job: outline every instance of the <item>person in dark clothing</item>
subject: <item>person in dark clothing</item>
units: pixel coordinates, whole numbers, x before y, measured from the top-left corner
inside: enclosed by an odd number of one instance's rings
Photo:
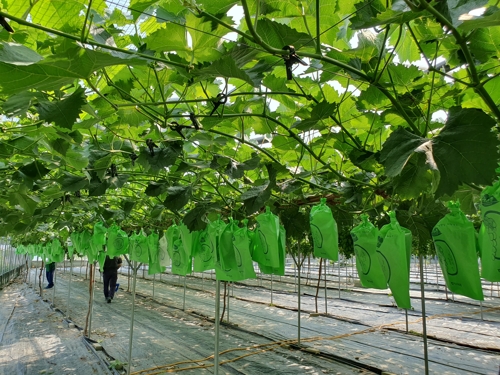
[[[117,281],[118,271],[122,264],[122,260],[121,257],[115,257],[111,258],[107,255],[106,257],[103,269],[104,296],[108,303],[110,303],[114,296]]]
[[[54,274],[56,266],[56,263],[54,262],[49,262],[45,264],[46,272],[46,277],[48,284],[45,288],[46,289],[50,289],[54,287]]]

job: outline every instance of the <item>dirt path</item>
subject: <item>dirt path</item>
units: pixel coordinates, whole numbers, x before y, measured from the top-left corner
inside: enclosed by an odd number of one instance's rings
[[[338,293],[329,292],[328,315],[313,316],[308,313],[314,311],[314,287],[302,286],[301,338],[309,353],[292,345],[272,345],[275,341],[296,339],[298,334],[297,319],[297,295],[289,278],[274,279],[273,305],[270,305],[270,280],[252,280],[245,284],[237,284],[232,289],[229,310],[230,325],[221,326],[220,351],[230,350],[221,356],[220,361],[232,361],[221,366],[221,374],[350,374],[388,371],[399,374],[422,374],[424,370],[420,316],[418,294],[411,292],[415,311],[409,311],[409,330],[414,334],[405,334],[404,312],[392,306],[387,294],[362,290],[342,290],[342,299],[338,299]],[[161,282],[156,276],[153,299],[153,279],[138,279],[133,351],[132,372],[184,361],[189,362],[178,367],[196,367],[184,373],[189,374],[213,373],[213,368],[201,366],[214,363],[212,359],[200,361],[214,353],[214,299],[215,283],[206,274],[203,278],[187,277],[186,312],[182,311],[184,293],[183,278],[163,273]],[[429,341],[430,374],[497,374],[500,361],[500,319],[498,310],[485,310],[498,303],[498,299],[485,301],[484,321],[480,320],[477,306],[464,303],[453,303],[435,299],[431,290],[427,308]],[[97,282],[92,338],[101,342],[109,354],[123,362],[127,360],[131,307],[131,295],[125,291],[128,285],[126,275],[120,275],[119,280],[122,287],[113,303],[108,304],[103,300],[101,284]],[[71,315],[76,323],[83,326],[88,304],[88,281],[76,270],[73,277],[70,305]],[[66,311],[69,274],[58,271],[55,303],[61,310]],[[319,311],[324,312],[324,298],[320,298]],[[383,329],[376,328],[382,324],[398,323]],[[244,358],[235,360],[239,355],[249,355]]]
[[[0,291],[0,374],[4,375],[23,374],[94,374],[98,375],[111,373],[99,359],[85,344],[80,331],[74,328],[69,328],[60,313],[51,309],[48,303],[42,301],[37,294],[19,280]]]

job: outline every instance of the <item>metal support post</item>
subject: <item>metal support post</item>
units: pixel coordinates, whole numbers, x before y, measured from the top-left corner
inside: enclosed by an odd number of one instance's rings
[[[217,375],[219,374],[219,340],[220,318],[220,281],[218,280],[216,281],[215,312],[215,338],[214,361],[214,374]]]
[[[423,256],[421,255],[419,256],[420,272],[421,295],[422,317],[423,336],[424,350],[425,373],[425,375],[429,375],[428,353],[427,338],[426,327],[426,323],[425,300],[424,283],[423,266]]]
[[[132,355],[133,337],[134,323],[135,305],[136,289],[137,271],[139,267],[137,265],[137,261],[133,261],[133,266],[132,264],[133,272],[132,297],[132,308],[130,322],[129,348],[128,357],[127,370],[127,374],[130,374]],[[129,267],[131,267],[130,262],[129,263]]]

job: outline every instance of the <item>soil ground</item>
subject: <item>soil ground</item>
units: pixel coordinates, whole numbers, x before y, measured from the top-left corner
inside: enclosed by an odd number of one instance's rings
[[[323,288],[319,290],[317,314],[315,299],[317,281],[301,282],[301,312],[299,316],[296,273],[290,268],[286,277],[265,277],[231,285],[219,338],[220,374],[354,374],[367,373],[424,374],[424,366],[420,285],[413,282],[411,293],[413,310],[408,311],[408,332],[406,328],[405,310],[396,309],[386,291],[360,288],[349,282],[348,268],[340,270],[341,290],[338,289],[338,270],[327,270],[327,299]],[[67,328],[66,314],[80,328],[84,328],[89,302],[89,280],[85,279],[85,268],[74,266],[71,278],[71,293],[68,312],[69,263],[64,271],[61,267],[56,272],[56,289],[43,292],[44,303],[34,290],[20,281],[4,289],[0,295],[0,332],[6,332],[0,340],[0,374],[69,373],[82,374],[107,373],[102,361],[128,362],[132,296],[125,266],[119,278],[120,290],[111,304],[105,302],[102,292],[102,285],[97,274],[90,338],[103,346],[104,352],[93,352],[84,342],[81,331]],[[151,374],[178,372],[189,374],[214,373],[213,359],[215,340],[215,281],[210,273],[192,275],[185,278],[169,274],[147,276],[147,271],[138,270],[131,368],[132,373]],[[500,363],[500,303],[496,284],[491,284],[491,297],[487,292],[481,308],[476,301],[449,294],[447,299],[444,287],[426,284],[425,299],[429,362],[429,373],[434,374],[498,374]],[[28,284],[33,286],[36,270],[32,268]],[[14,307],[15,311],[2,329],[2,323]],[[89,367],[81,371],[68,372],[71,366],[78,370],[84,364]],[[309,276],[314,279],[317,268],[312,267]],[[412,281],[416,282],[417,271],[413,270]],[[428,270],[427,277],[433,280],[435,276]],[[301,341],[298,345],[299,319]],[[49,308],[52,302],[59,312]]]

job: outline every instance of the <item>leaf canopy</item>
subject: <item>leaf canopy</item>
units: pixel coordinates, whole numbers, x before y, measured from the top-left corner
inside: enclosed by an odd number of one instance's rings
[[[0,29],[0,170],[0,235],[38,238],[93,226],[98,219],[117,223],[131,230],[142,227],[163,230],[181,217],[191,230],[199,230],[218,215],[250,219],[267,205],[280,215],[291,237],[299,241],[310,206],[325,196],[339,218],[340,233],[346,233],[353,224],[353,213],[366,212],[384,222],[383,211],[396,207],[424,249],[430,238],[428,231],[444,209],[435,199],[463,199],[465,211],[472,215],[481,188],[495,180],[498,155],[497,123],[500,119],[500,85],[498,58],[500,8],[487,0],[426,2],[408,3],[400,1],[321,1],[318,10],[315,2],[224,0],[177,1],[171,0],[93,1],[46,1],[3,0],[0,12],[16,30],[13,34]],[[468,12],[485,6],[484,15]]]

